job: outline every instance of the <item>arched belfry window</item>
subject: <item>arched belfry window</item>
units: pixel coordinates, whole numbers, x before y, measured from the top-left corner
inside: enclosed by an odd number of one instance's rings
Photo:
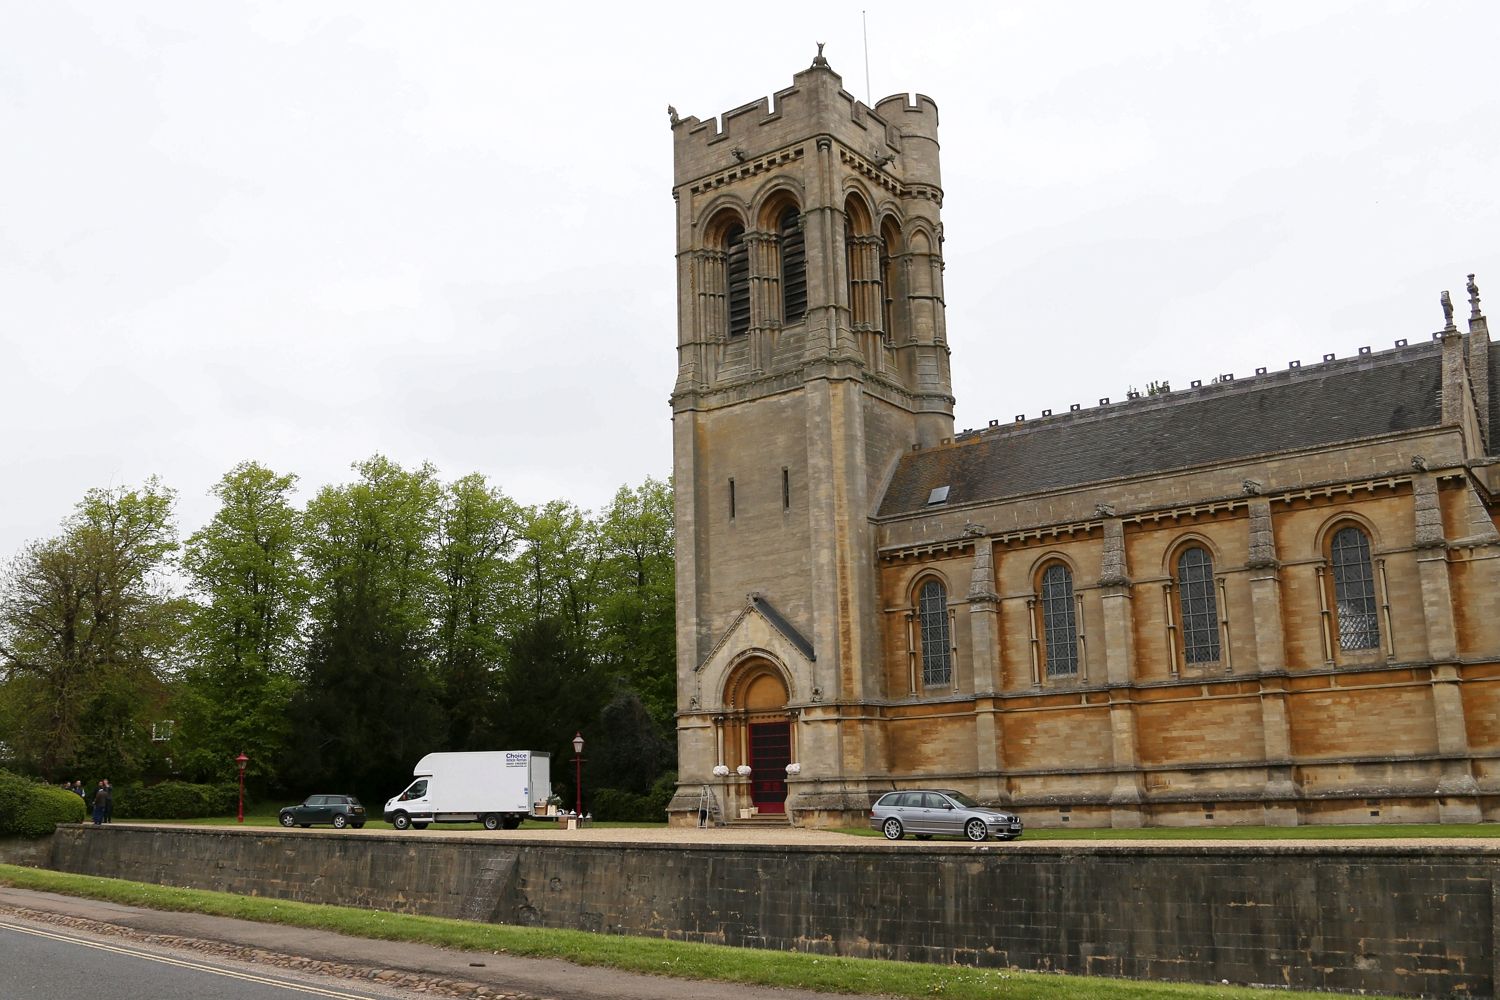
[[[1200,546],[1192,546],[1183,551],[1177,561],[1177,585],[1181,614],[1181,624],[1184,661],[1188,664],[1216,663],[1220,658],[1219,620],[1212,559],[1207,550]]]
[[[727,331],[730,337],[743,335],[748,332],[750,321],[750,275],[748,247],[744,238],[744,227],[736,224],[725,232],[726,274]]]
[[[1329,554],[1333,580],[1339,647],[1346,652],[1377,648],[1380,641],[1371,550],[1368,535],[1361,529],[1351,525],[1340,529],[1332,536]]]
[[[807,306],[807,279],[805,241],[800,212],[796,207],[790,206],[781,213],[778,222],[778,235],[780,246],[781,271],[782,311],[783,324],[789,325],[800,323],[805,317]]]
[[[923,687],[927,689],[952,686],[951,639],[945,586],[939,580],[929,579],[922,585],[919,595],[919,608]]]
[[[1072,576],[1068,567],[1060,563],[1053,563],[1042,573],[1040,601],[1044,640],[1046,676],[1050,678],[1073,677],[1078,673],[1077,626]]]

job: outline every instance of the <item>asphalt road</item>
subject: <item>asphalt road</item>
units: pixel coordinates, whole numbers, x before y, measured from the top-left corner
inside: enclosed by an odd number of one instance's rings
[[[329,932],[203,915],[149,910],[117,904],[0,886],[0,1000],[89,1000],[93,998],[156,1000],[251,997],[284,999],[307,996],[370,998],[499,997],[521,1000],[830,1000],[827,994],[651,976],[485,952],[453,951],[430,946],[350,937]],[[325,992],[229,993],[225,976],[176,993],[125,976],[126,966],[162,964],[63,941],[35,942],[36,935],[14,931],[14,925],[135,950],[160,949],[165,956],[200,964],[240,968],[266,978],[314,984]],[[290,966],[328,966],[325,976]],[[152,977],[168,974],[165,966],[139,974]],[[371,986],[375,975],[392,986]]]
[[[74,1000],[93,997],[151,1000],[285,1000],[319,997],[334,1000],[389,1000],[395,995],[389,991],[371,992],[319,979],[296,979],[251,965],[210,960],[157,946],[82,934],[60,927],[0,915],[0,997],[4,1000]]]

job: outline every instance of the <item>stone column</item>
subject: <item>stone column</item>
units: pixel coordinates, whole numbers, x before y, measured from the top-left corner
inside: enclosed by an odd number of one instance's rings
[[[1299,824],[1295,800],[1300,793],[1293,778],[1291,740],[1285,685],[1285,640],[1281,613],[1279,567],[1269,500],[1254,495],[1249,504],[1249,526],[1250,539],[1247,567],[1249,571],[1255,641],[1256,670],[1261,676],[1261,712],[1267,779],[1264,813],[1266,825],[1293,826]]]
[[[1426,631],[1428,658],[1437,661],[1451,661],[1457,657],[1457,644],[1448,571],[1447,541],[1438,500],[1438,485],[1436,477],[1430,473],[1421,473],[1414,478],[1414,546],[1417,551],[1418,572]]]
[[[1123,535],[1123,522],[1109,505],[1100,505],[1098,512],[1103,518],[1103,546],[1099,584],[1101,591],[1106,679],[1110,689],[1110,713],[1113,759],[1117,771],[1115,787],[1110,797],[1112,827],[1132,828],[1143,825],[1143,788],[1138,766],[1138,743],[1133,704],[1130,699],[1130,685],[1133,679],[1133,655],[1134,637],[1131,607],[1131,585]]]
[[[999,595],[995,592],[992,541],[982,535],[982,528],[976,528],[975,557],[968,594],[971,664],[971,689],[975,695],[975,722],[976,768],[979,773],[979,794],[982,802],[1008,803],[1009,795],[1004,783],[1003,724],[1001,714],[1001,699],[981,696],[986,693],[998,693],[1000,686]]]
[[[744,235],[748,255],[750,296],[749,364],[753,373],[760,374],[769,369],[774,348],[774,335],[781,322],[780,258],[778,240],[774,233],[759,231],[747,231]]]
[[[1443,772],[1438,785],[1440,823],[1476,823],[1482,820],[1478,786],[1473,776],[1458,669],[1453,663],[1435,667],[1432,689],[1433,709],[1437,724],[1438,752],[1446,758],[1442,763]]]

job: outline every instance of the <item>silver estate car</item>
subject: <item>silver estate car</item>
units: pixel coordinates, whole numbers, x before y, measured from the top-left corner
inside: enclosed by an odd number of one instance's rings
[[[1013,840],[1022,835],[1023,825],[1019,816],[980,804],[961,792],[949,789],[896,791],[885,794],[871,808],[870,821],[873,828],[881,831],[888,840],[899,840],[908,832],[924,840],[934,835],[962,836],[977,842],[989,839]]]

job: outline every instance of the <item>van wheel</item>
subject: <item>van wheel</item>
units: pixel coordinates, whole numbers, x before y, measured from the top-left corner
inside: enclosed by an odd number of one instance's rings
[[[507,830],[515,830],[521,825],[522,821],[521,817],[517,816],[506,816],[503,821],[503,827]]]
[[[882,826],[882,831],[886,839],[894,841],[901,839],[904,833],[902,823],[897,819],[893,817],[887,819]]]
[[[411,824],[409,816],[403,812],[398,812],[392,818],[391,822],[395,829],[403,831],[409,828]]]
[[[427,828],[429,824],[428,822],[413,822],[412,827],[418,830],[423,830]]]
[[[489,831],[497,830],[501,826],[501,822],[500,818],[493,814],[487,814],[482,817],[482,823],[485,829]]]

